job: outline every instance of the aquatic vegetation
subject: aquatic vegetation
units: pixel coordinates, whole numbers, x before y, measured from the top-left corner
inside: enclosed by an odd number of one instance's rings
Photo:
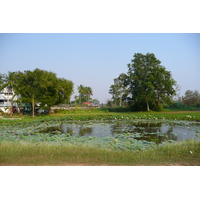
[[[121,151],[143,150],[149,148],[153,148],[166,142],[170,143],[175,142],[178,140],[183,141],[183,140],[192,138],[196,140],[200,140],[200,117],[191,114],[176,116],[178,115],[171,115],[155,113],[153,114],[121,114],[107,115],[103,114],[99,115],[82,115],[60,116],[38,117],[32,119],[28,117],[21,120],[16,120],[0,119],[1,126],[0,127],[0,141],[25,141],[34,143],[47,142],[58,145],[64,142],[71,145],[82,146],[89,145],[96,148],[114,149]],[[183,133],[180,134],[180,129]],[[63,124],[63,130],[61,127]]]

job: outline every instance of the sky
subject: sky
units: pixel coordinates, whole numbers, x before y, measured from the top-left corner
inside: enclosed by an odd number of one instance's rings
[[[92,98],[98,99],[101,103],[105,103],[113,97],[109,93],[109,88],[113,83],[113,79],[118,77],[120,73],[127,73],[127,64],[130,63],[135,53],[154,53],[156,57],[166,69],[167,71],[171,71],[172,76],[180,87],[180,95],[183,96],[186,90],[198,90],[200,93],[200,34],[196,33],[0,33],[0,73],[6,73],[9,71],[16,71],[33,70],[37,68],[44,70],[55,72],[59,78],[65,78],[74,82],[74,93],[71,100],[73,100],[74,95],[78,95],[77,88],[80,84],[93,88],[93,94]]]

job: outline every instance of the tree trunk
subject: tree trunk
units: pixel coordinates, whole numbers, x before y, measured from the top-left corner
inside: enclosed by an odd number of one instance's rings
[[[32,118],[34,118],[35,103],[34,98],[33,96],[32,103]]]
[[[147,111],[149,111],[149,104],[147,100]]]
[[[12,116],[13,112],[13,107],[12,102],[11,100],[10,112],[10,116]]]
[[[120,108],[122,105],[122,98],[120,96]]]
[[[79,98],[79,106],[81,103],[82,95],[80,93]]]

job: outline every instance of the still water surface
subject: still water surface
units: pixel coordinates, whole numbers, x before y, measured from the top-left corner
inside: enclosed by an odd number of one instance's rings
[[[87,122],[83,123],[68,123],[46,128],[41,131],[45,133],[57,134],[58,132],[75,136],[82,136],[89,137],[87,136],[106,137],[116,137],[121,134],[127,135],[135,139],[140,140],[153,141],[159,143],[167,140],[182,141],[190,139],[197,139],[200,134],[200,124],[192,125],[191,124],[185,125],[180,125],[172,123],[167,123],[159,122],[161,123],[144,122],[146,123],[140,122],[132,123],[122,122],[117,122],[95,123]]]

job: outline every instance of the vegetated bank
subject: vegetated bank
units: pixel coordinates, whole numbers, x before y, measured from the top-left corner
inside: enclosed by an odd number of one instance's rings
[[[30,142],[22,139],[17,141],[14,138],[10,141],[1,139],[0,152],[1,152],[0,165],[93,165],[160,165],[200,165],[200,145],[199,141],[190,140],[185,142],[167,143],[165,145],[157,146],[155,144],[153,148],[141,150],[143,149],[138,149],[129,151],[100,148],[95,148],[87,144],[83,145],[73,145],[66,142],[59,142],[54,144],[44,140],[40,142]],[[2,126],[34,126],[39,123],[50,123],[56,120],[59,122],[65,121],[76,120],[86,121],[95,120],[101,121],[108,120],[114,120],[119,121],[127,118],[131,120],[140,119],[150,119],[155,120],[159,119],[172,120],[185,120],[193,122],[200,122],[200,112],[180,112],[168,113],[148,112],[140,113],[142,112],[134,113],[99,113],[95,113],[79,114],[78,113],[65,115],[55,114],[57,115],[43,116],[38,116],[34,119],[27,117],[15,120],[5,119],[0,120]]]
[[[87,166],[133,166],[138,165],[155,166],[159,165],[172,166],[200,166],[200,144],[196,141],[191,140],[183,142],[174,144],[166,144],[165,146],[154,148],[148,150],[142,151],[118,151],[92,148],[88,146],[77,146],[64,144],[58,146],[47,143],[33,144],[35,143],[11,142],[1,142],[0,146],[1,156],[0,161],[0,165],[9,166],[34,166],[71,166],[69,165],[80,166],[82,165]]]

